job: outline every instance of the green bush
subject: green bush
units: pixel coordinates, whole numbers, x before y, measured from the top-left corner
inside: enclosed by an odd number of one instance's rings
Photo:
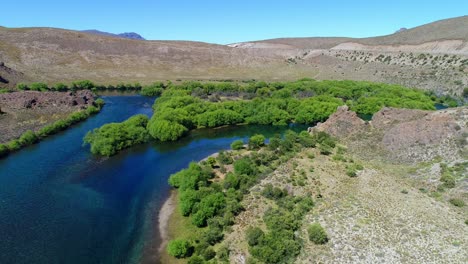
[[[19,150],[22,146],[19,140],[15,139],[17,140],[12,140],[7,143],[7,146],[10,152],[14,151]]]
[[[446,164],[441,164],[441,174],[440,180],[443,184],[443,187],[450,188],[454,188],[456,185],[456,180],[453,174],[447,166]]]
[[[72,86],[71,89],[76,90],[89,89],[89,90],[94,88],[96,87],[94,83],[88,80],[78,80],[80,81],[76,81],[72,82]]]
[[[231,143],[231,149],[235,150],[239,150],[243,148],[244,144],[242,140],[237,140]]]
[[[316,244],[324,244],[328,242],[328,237],[325,231],[322,226],[318,223],[314,223],[309,226],[307,230],[308,231],[309,239],[312,242]]]
[[[17,87],[18,90],[24,90],[22,91],[26,90],[29,90],[29,88],[26,84],[22,83],[18,83],[16,87]]]
[[[141,94],[145,96],[160,96],[164,90],[164,84],[161,82],[156,82],[152,84],[147,86],[142,87],[140,94]]]
[[[453,205],[457,207],[463,207],[465,206],[465,202],[462,200],[457,198],[453,198],[448,201]]]
[[[0,144],[0,158],[7,156],[9,153],[9,149],[6,145],[2,144]]]
[[[148,124],[147,128],[149,133],[152,137],[161,141],[175,141],[187,132],[188,130],[186,127],[178,123],[156,118],[152,118]]]
[[[174,257],[178,258],[182,258],[189,257],[191,254],[191,250],[192,246],[191,245],[187,240],[179,239],[175,239],[168,242],[167,250],[168,254]]]
[[[19,143],[23,146],[26,146],[31,145],[37,142],[38,142],[38,138],[34,132],[30,130],[28,130],[21,135],[19,139]]]
[[[188,261],[187,263],[190,264],[204,264],[205,262],[201,256],[192,256]]]
[[[277,187],[273,187],[273,185],[271,184],[267,184],[264,188],[262,192],[262,195],[267,198],[270,199],[277,200],[282,198],[288,195],[288,193],[285,189],[281,189]]]
[[[244,157],[244,158],[239,159],[234,162],[234,170],[236,174],[241,175],[245,175],[252,176],[257,172],[256,167],[249,158]]]
[[[249,140],[248,145],[250,149],[255,149],[259,148],[264,145],[265,139],[265,137],[264,136],[260,134],[257,134],[249,138]]]
[[[249,246],[254,246],[260,243],[261,240],[264,236],[265,235],[263,231],[258,227],[249,227],[246,231],[246,239],[247,241]]]

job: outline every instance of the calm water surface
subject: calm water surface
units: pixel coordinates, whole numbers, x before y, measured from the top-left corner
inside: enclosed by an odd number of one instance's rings
[[[100,113],[64,132],[49,138],[38,144],[20,151],[0,161],[0,264],[17,263],[138,263],[145,244],[154,241],[155,214],[169,194],[169,187],[167,181],[169,175],[187,166],[190,161],[197,161],[216,151],[227,149],[233,140],[247,137],[256,133],[262,133],[268,136],[283,132],[287,128],[281,127],[251,126],[230,127],[221,129],[197,130],[177,142],[165,143],[154,142],[132,148],[110,158],[102,158],[91,156],[87,147],[82,146],[82,139],[86,132],[109,122],[120,122],[135,114],[152,114],[151,108],[154,98],[126,95],[124,96],[103,96],[107,104]],[[305,126],[297,126],[294,130],[302,130]]]

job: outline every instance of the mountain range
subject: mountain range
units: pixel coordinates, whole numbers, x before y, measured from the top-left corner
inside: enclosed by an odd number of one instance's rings
[[[137,33],[133,32],[127,32],[116,34],[111,33],[97,30],[93,29],[89,30],[83,30],[82,32],[99,35],[111,36],[129,39],[144,40],[146,39]]]

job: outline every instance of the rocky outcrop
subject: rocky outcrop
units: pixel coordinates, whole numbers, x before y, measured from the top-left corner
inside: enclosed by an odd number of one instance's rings
[[[464,107],[435,111],[427,111],[408,109],[384,108],[375,114],[369,124],[362,120],[346,106],[340,106],[336,112],[325,122],[309,129],[309,131],[324,131],[334,136],[359,144],[358,149],[369,148],[377,146],[385,151],[393,158],[409,162],[431,160],[438,156],[448,159],[456,159],[467,147],[467,136],[468,107]]]
[[[81,90],[83,91],[71,92],[47,92],[29,91],[0,94],[0,106],[4,109],[10,109],[14,110],[29,109],[53,107],[66,108],[76,107],[81,108],[85,108],[94,103],[94,96],[92,92],[87,90]]]
[[[320,131],[324,131],[334,136],[342,138],[356,133],[368,127],[368,124],[360,118],[359,118],[355,112],[349,110],[349,108],[346,104],[338,107],[336,112],[329,117],[327,121],[323,123],[319,123],[313,128],[309,129],[309,131],[315,130]]]
[[[20,80],[25,79],[24,74],[11,68],[7,66],[6,66],[4,62],[0,61],[0,88],[3,87],[13,87]]]

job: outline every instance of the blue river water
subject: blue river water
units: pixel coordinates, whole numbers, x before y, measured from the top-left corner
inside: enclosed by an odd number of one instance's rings
[[[110,158],[94,157],[89,151],[88,147],[82,145],[82,139],[88,131],[110,122],[120,122],[135,114],[152,114],[151,106],[155,99],[135,95],[103,96],[106,104],[100,113],[63,132],[48,138],[38,144],[19,151],[0,161],[0,264],[19,263],[139,263],[146,243],[155,239],[155,215],[169,194],[169,188],[167,181],[169,175],[187,166],[190,161],[197,161],[217,151],[229,148],[231,141],[258,133],[268,136],[285,131],[286,127],[248,126],[230,127],[215,129],[196,130],[177,142],[164,143],[154,142],[134,147]],[[299,130],[306,128],[302,126],[293,128]]]

